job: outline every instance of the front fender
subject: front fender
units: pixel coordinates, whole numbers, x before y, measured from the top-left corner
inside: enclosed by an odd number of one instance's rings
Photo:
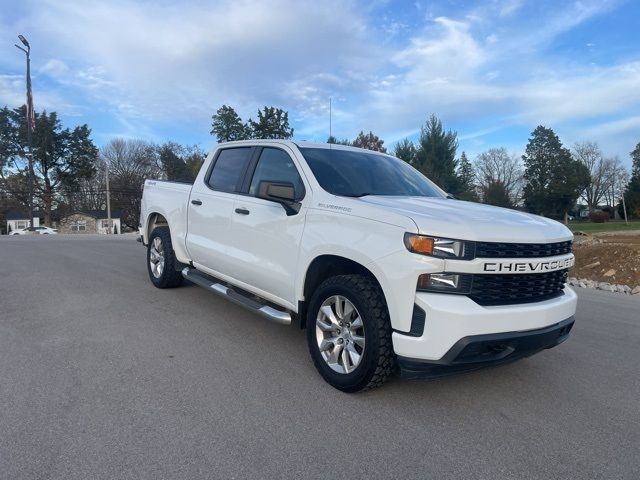
[[[407,324],[406,331],[410,329],[411,315],[415,293],[415,284],[408,290],[412,294],[399,296],[392,282],[397,281],[396,267],[380,260],[397,256],[410,259],[415,256],[408,253],[404,246],[403,237],[408,228],[377,221],[371,219],[324,211],[319,212],[312,209],[308,211],[301,247],[298,272],[296,279],[296,298],[300,301],[310,300],[304,296],[305,279],[310,266],[315,259],[323,255],[331,255],[345,258],[355,262],[371,272],[381,286],[386,299],[393,329],[399,329]]]

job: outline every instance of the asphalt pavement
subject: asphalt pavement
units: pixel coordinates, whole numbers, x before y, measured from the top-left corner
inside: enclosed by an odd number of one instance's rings
[[[310,361],[303,331],[269,322],[195,286],[158,291],[147,278],[144,248],[130,236],[54,236],[0,237],[0,479],[158,479],[239,478],[559,479],[640,479],[640,298],[581,289],[576,324],[567,343],[510,365],[433,381],[407,381],[395,378],[379,389],[356,395],[343,394],[323,382]]]

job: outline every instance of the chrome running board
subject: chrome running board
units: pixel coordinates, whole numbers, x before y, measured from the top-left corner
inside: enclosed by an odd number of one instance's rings
[[[241,293],[223,284],[214,278],[200,272],[193,268],[186,267],[181,271],[184,278],[220,296],[225,298],[238,305],[246,308],[274,322],[286,325],[290,325],[292,320],[290,313],[286,311],[282,311],[260,302]]]

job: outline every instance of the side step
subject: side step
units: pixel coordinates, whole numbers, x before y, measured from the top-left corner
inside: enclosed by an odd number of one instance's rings
[[[186,268],[181,271],[184,278],[218,295],[227,299],[236,304],[244,307],[264,317],[277,323],[288,325],[292,322],[291,316],[289,312],[279,310],[267,305],[263,304],[236,291],[228,287],[216,280],[192,268]]]

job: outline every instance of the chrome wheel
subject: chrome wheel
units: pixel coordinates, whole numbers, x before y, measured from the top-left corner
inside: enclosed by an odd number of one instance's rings
[[[164,248],[161,240],[159,237],[155,237],[152,242],[150,246],[149,253],[149,262],[152,274],[156,278],[160,278],[164,270],[165,262],[164,252]]]
[[[346,298],[340,295],[334,295],[325,300],[320,307],[316,320],[316,338],[318,347],[322,357],[328,366],[336,372],[343,374],[351,373],[360,364],[365,346],[364,324],[355,306]]]

